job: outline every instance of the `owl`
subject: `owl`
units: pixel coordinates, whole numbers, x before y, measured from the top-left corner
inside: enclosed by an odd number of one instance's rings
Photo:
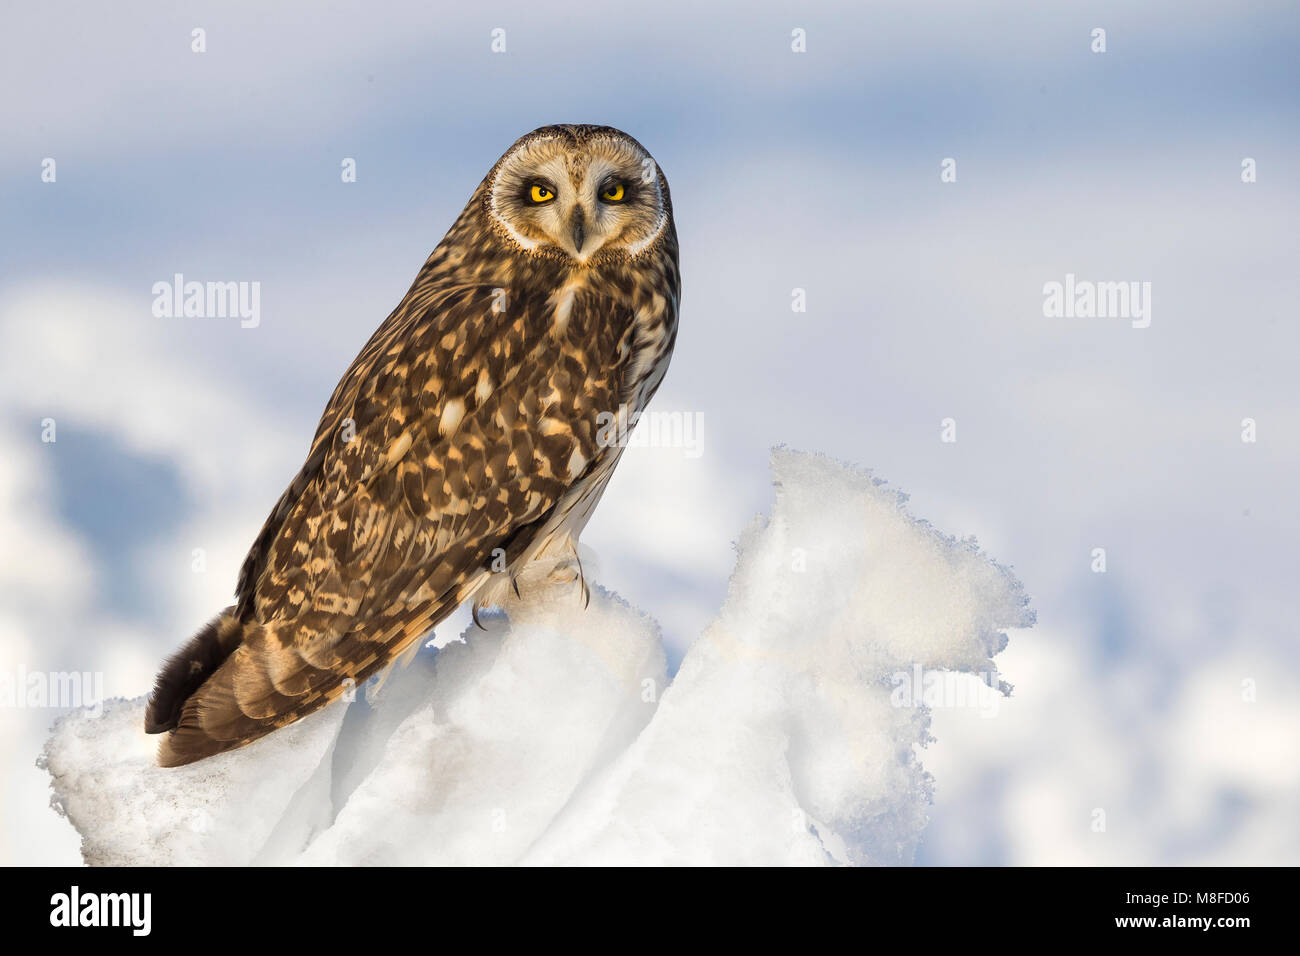
[[[466,600],[475,609],[501,603],[530,563],[576,552],[576,543],[618,462],[624,434],[662,382],[676,337],[680,282],[677,240],[667,181],[653,158],[635,139],[613,127],[559,124],[541,128],[519,139],[492,167],[395,309],[374,333],[333,390],[301,470],[276,503],[241,566],[234,601],[162,666],[146,710],[145,731],[162,734],[157,758],[162,766],[179,766],[245,745],[318,709],[388,666]]]

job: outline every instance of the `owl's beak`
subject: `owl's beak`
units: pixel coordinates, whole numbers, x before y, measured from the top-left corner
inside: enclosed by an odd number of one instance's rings
[[[582,206],[576,206],[572,214],[571,221],[572,236],[574,245],[575,252],[581,253],[582,248],[585,238],[585,216]]]

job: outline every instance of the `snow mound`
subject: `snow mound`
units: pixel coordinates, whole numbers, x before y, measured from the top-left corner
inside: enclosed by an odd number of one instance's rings
[[[1034,623],[1016,578],[968,542],[946,537],[905,512],[905,497],[860,471],[819,456],[778,449],[772,456],[777,498],[771,515],[746,529],[724,607],[668,685],[658,627],[650,618],[596,586],[585,609],[577,585],[546,575],[518,601],[441,650],[426,650],[379,687],[230,754],[171,771],[153,766],[154,741],[140,731],[143,700],[112,702],[100,719],[72,716],[59,723],[42,757],[53,779],[55,805],[83,835],[83,855],[91,864],[909,864],[926,822],[932,784],[915,753],[928,739],[929,711],[911,685],[917,673],[969,672],[1005,694],[991,658],[1006,645],[1005,629]]]
[[[343,714],[341,707],[321,711],[239,751],[176,769],[159,768],[156,763],[157,738],[143,732],[145,698],[107,701],[100,718],[77,713],[60,719],[40,761],[52,777],[55,796],[52,803],[82,835],[82,857],[89,865],[246,865],[253,862],[285,812],[312,777],[333,746]]]
[[[666,681],[665,661],[657,625],[613,596],[593,586],[590,605],[584,610],[575,584],[560,584],[512,609],[512,620],[484,619],[485,632],[470,628],[464,642],[447,646],[434,657],[431,675],[421,675],[417,684],[426,701],[398,724],[365,780],[352,793],[331,827],[309,846],[301,860],[313,864],[507,864],[519,860],[586,780],[632,743],[653,715],[653,703]]]
[[[1000,629],[1033,623],[1022,590],[1011,574],[980,554],[972,543],[949,539],[905,513],[903,495],[885,489],[868,475],[821,457],[778,450],[772,457],[777,495],[771,519],[748,528],[739,544],[740,557],[720,617],[689,651],[648,728],[608,774],[534,850],[529,863],[630,862],[671,864],[910,863],[925,822],[932,787],[912,748],[927,741],[928,710],[898,692],[900,677],[911,679],[915,667],[973,672],[993,683],[997,672],[991,659],[1007,640]]]

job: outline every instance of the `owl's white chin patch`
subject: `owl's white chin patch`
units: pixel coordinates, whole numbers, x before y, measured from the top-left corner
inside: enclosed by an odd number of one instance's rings
[[[571,243],[564,244],[558,243],[553,243],[554,247],[565,254],[574,264],[584,266],[588,264],[594,256],[604,248],[604,244],[587,243],[583,251],[577,251]]]

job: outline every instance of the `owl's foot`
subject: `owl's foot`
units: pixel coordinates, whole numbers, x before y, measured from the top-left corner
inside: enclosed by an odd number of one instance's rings
[[[581,561],[575,545],[572,555],[557,563],[548,574],[548,581],[553,584],[569,584],[576,580],[580,583],[580,592],[584,608],[590,605],[590,591],[583,573]]]
[[[558,584],[570,583],[579,577],[579,571],[573,564],[566,563],[556,567],[549,573],[548,578],[550,582]]]

